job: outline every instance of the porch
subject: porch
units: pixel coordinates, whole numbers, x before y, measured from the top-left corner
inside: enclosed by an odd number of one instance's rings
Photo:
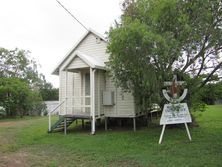
[[[58,125],[64,128],[64,133],[66,133],[67,124],[67,120],[71,120],[70,123],[77,119],[87,119],[91,121],[91,134],[95,134],[95,125],[96,119],[100,118],[104,114],[101,112],[100,101],[100,94],[101,90],[100,85],[101,75],[100,77],[100,72],[105,70],[105,65],[93,57],[89,56],[77,51],[72,55],[74,55],[67,64],[65,64],[60,72],[62,74],[60,80],[60,104],[59,109],[60,108],[59,114],[62,119],[58,121],[59,123]],[[49,131],[53,130],[52,129],[51,123],[49,123]]]

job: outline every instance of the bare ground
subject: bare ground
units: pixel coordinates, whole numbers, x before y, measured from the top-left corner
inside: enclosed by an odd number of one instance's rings
[[[12,151],[15,150],[14,146],[15,134],[9,131],[8,129],[7,133],[3,131],[0,131],[0,167],[27,167],[26,159],[27,157],[27,153],[22,151],[14,151],[16,152]],[[12,127],[21,127],[26,125],[27,124],[26,121],[6,121],[8,122],[3,121],[5,122],[0,122],[0,127],[8,128],[9,129]]]
[[[26,160],[28,155],[26,154],[28,153],[22,152],[13,152],[15,153],[6,154],[2,154],[0,158],[0,167],[25,167],[29,166],[27,164],[27,160]]]

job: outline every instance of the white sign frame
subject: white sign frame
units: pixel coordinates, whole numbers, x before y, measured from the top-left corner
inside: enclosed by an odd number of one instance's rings
[[[165,104],[164,107],[163,112],[161,116],[160,123],[160,125],[163,125],[159,141],[159,144],[163,143],[162,142],[163,137],[166,125],[173,124],[179,124],[184,123],[187,133],[188,137],[190,141],[192,140],[191,137],[187,123],[188,123],[192,122],[191,115],[190,115],[188,107],[186,103],[179,103],[173,104],[169,103],[171,104]]]

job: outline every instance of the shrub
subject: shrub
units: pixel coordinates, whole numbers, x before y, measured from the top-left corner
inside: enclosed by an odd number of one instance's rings
[[[0,105],[4,107],[6,112],[7,117],[8,116],[13,116],[20,115],[21,117],[28,114],[33,115],[33,113],[35,113],[34,115],[38,115],[42,107],[44,106],[41,104],[42,100],[41,96],[35,91],[31,90],[27,82],[20,80],[22,79],[14,78],[0,78]]]

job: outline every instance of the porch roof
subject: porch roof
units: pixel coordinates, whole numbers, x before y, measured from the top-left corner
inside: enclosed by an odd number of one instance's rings
[[[72,60],[71,58],[69,62],[67,62],[67,63],[62,70],[66,70],[68,67],[72,62],[72,61],[76,61],[74,60],[77,56],[78,57],[86,64],[91,68],[96,69],[100,69],[105,70],[105,66],[104,62],[103,62],[97,58],[96,57],[87,55],[79,51],[75,51],[73,55]],[[78,69],[82,67],[76,67],[72,69]]]

